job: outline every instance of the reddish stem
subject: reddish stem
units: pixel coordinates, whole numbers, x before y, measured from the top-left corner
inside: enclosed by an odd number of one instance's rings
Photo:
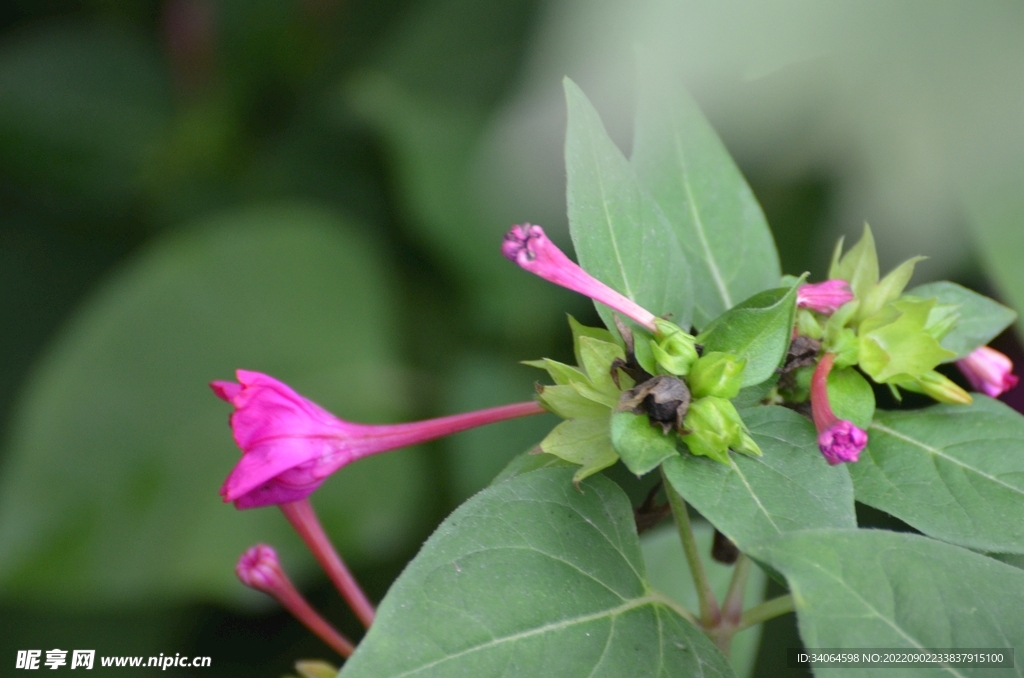
[[[375,617],[375,609],[343,562],[325,533],[307,497],[306,498],[295,502],[279,504],[279,508],[295,529],[321,565],[339,592],[362,623],[369,629]]]
[[[825,353],[816,367],[811,380],[811,393],[812,415],[816,429],[820,433],[835,424],[838,420],[831,408],[828,397],[827,382],[835,360],[835,353]]]

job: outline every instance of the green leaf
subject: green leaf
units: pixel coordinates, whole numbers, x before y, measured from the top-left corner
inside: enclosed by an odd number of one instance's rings
[[[829,466],[818,449],[814,426],[806,419],[786,408],[767,406],[744,411],[742,415],[752,437],[762,450],[763,456],[729,455],[730,466],[688,454],[664,462],[665,473],[675,489],[709,521],[744,550],[750,545],[788,532],[823,527],[852,527],[856,525],[853,500],[853,488],[845,468]]]
[[[604,416],[575,419],[564,421],[554,428],[540,444],[542,451],[581,466],[573,479],[577,482],[614,464],[618,459],[610,438],[610,429],[609,414]]]
[[[1024,646],[1024,572],[985,556],[916,535],[878,530],[814,530],[791,534],[752,549],[752,556],[767,562],[786,577],[796,605],[801,638],[805,646],[824,648],[1018,648]],[[902,668],[899,676],[969,676],[1020,675],[1012,671],[958,666],[947,670]],[[816,669],[815,676],[879,676],[879,669]]]
[[[640,99],[636,120],[631,163],[658,203],[675,232],[691,268],[694,300],[694,323],[701,328],[743,299],[777,285],[781,274],[778,256],[769,228],[760,206],[729,153],[692,98],[677,82],[655,77],[655,64],[644,63],[640,78]]]
[[[761,292],[744,301],[710,323],[698,338],[698,342],[703,344],[706,352],[715,351],[730,353],[747,360],[743,376],[743,387],[759,384],[770,378],[785,357],[790,342],[796,307],[797,284],[789,288],[780,288]]]
[[[849,420],[862,429],[866,429],[872,421],[875,410],[875,402],[874,391],[870,384],[859,372],[852,368],[834,369],[829,375],[827,385],[829,401],[834,413],[841,419]]]
[[[639,415],[628,412],[614,412],[611,417],[611,441],[617,453],[629,470],[639,477],[655,469],[664,460],[679,454],[676,443],[677,439],[674,433],[665,434],[660,427],[653,426],[646,415]]]
[[[878,412],[869,430],[869,443],[857,463],[850,464],[857,500],[892,514],[929,536],[980,550],[1024,554],[1024,418],[1006,405],[975,393],[972,405],[939,405],[916,411],[896,412]]]
[[[699,609],[698,595],[682,547],[677,530],[673,526],[665,525],[644,533],[641,537],[641,546],[650,584],[656,590],[665,594],[691,611]],[[757,625],[734,635],[730,650],[730,662],[737,676],[752,676],[763,626]],[[704,563],[706,575],[719,601],[724,600],[734,570],[733,566],[720,563],[710,558],[705,558]],[[749,573],[744,598],[744,608],[751,607],[763,601],[767,578],[761,568],[753,567]],[[711,553],[714,528],[706,521],[693,521],[692,528],[698,550],[702,555]]]
[[[987,344],[1016,320],[1017,315],[1013,310],[985,296],[951,282],[939,281],[915,287],[907,294],[924,299],[937,298],[939,304],[955,306],[959,318],[954,328],[939,341],[942,347],[955,353],[955,358],[948,358],[949,361],[965,357],[976,348]]]
[[[670,315],[670,320],[683,327],[689,326],[692,315],[692,290],[689,266],[675,233],[655,201],[640,182],[629,163],[608,135],[595,109],[576,84],[566,78],[564,84],[568,110],[568,122],[565,151],[568,215],[573,242],[580,265],[590,274],[658,316]],[[596,307],[610,330],[614,327],[609,309],[600,304]]]
[[[466,502],[443,523],[394,584],[380,606],[375,623],[338,676],[342,678],[497,676],[532,678],[539,676],[646,677],[731,676],[729,665],[709,640],[674,610],[674,604],[648,587],[630,505],[622,490],[606,478],[592,478],[573,488],[570,469],[545,469],[528,473],[491,487]]]
[[[292,205],[260,208],[223,215],[153,242],[91,295],[35,369],[13,416],[0,484],[0,587],[7,595],[62,604],[109,606],[146,599],[258,600],[258,596],[239,585],[228,565],[257,540],[274,543],[291,573],[301,580],[314,572],[312,557],[276,512],[270,508],[239,511],[222,503],[216,489],[240,456],[226,421],[230,408],[207,390],[210,379],[232,379],[235,367],[262,370],[289,383],[302,393],[347,420],[400,420],[405,391],[396,360],[395,326],[387,280],[376,251],[357,234],[363,229],[322,210]],[[379,562],[416,539],[426,486],[422,456],[410,449],[354,463],[331,479],[313,496],[326,528],[352,563]]]
[[[571,366],[546,358],[538,360],[522,361],[522,364],[532,367],[546,370],[556,385],[567,385],[575,381],[586,381],[587,377],[579,368]]]
[[[494,485],[511,479],[529,472],[545,468],[574,466],[574,464],[553,455],[541,453],[539,446],[515,456],[495,477],[490,484]]]

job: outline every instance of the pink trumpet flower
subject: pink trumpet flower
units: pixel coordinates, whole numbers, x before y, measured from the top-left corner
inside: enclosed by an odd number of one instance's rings
[[[235,406],[230,421],[235,439],[244,454],[221,487],[220,494],[239,509],[294,502],[305,498],[321,485],[328,476],[349,463],[370,455],[417,444],[494,422],[546,412],[537,402],[531,401],[417,422],[388,425],[364,425],[341,420],[276,379],[258,372],[239,370],[235,373],[239,383],[216,381],[210,385],[216,395]]]
[[[240,558],[235,569],[237,576],[243,584],[272,596],[299,621],[328,645],[344,657],[349,657],[354,650],[353,644],[335,629],[315,611],[297,590],[282,569],[275,550],[268,545],[259,544],[245,551]]]
[[[846,280],[832,279],[820,283],[806,284],[799,286],[797,293],[797,307],[806,308],[819,313],[832,314],[846,303],[855,298]]]
[[[817,432],[819,449],[829,464],[836,465],[841,463],[856,462],[868,441],[867,433],[849,421],[838,419],[832,410],[828,399],[827,382],[836,355],[826,352],[819,362],[812,377],[811,392],[812,415]]]
[[[540,226],[527,223],[513,226],[505,236],[502,246],[502,254],[525,270],[553,283],[589,297],[632,319],[652,332],[656,332],[654,315],[634,302],[587,273],[578,265],[572,261],[555,245],[550,241]]]
[[[1013,364],[1009,357],[1002,353],[987,346],[981,346],[964,358],[955,362],[957,366],[967,379],[975,390],[994,398],[1016,386],[1018,382],[1018,377],[1012,374]]]

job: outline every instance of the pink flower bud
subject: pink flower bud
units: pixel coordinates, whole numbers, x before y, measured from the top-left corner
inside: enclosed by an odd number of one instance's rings
[[[278,590],[287,579],[280,567],[279,561],[275,550],[270,546],[263,544],[258,544],[243,553],[238,562],[235,569],[238,578],[248,587],[273,595],[273,592]]]
[[[838,419],[832,410],[828,399],[827,384],[828,377],[834,363],[835,355],[831,353],[825,353],[819,362],[812,377],[811,388],[812,415],[818,435],[818,447],[828,463],[832,465],[858,461],[859,454],[866,446],[868,439],[867,433],[849,421]]]
[[[350,656],[354,650],[353,644],[336,630],[313,609],[297,590],[281,568],[276,552],[272,547],[259,543],[242,554],[235,568],[236,574],[243,584],[272,596],[299,621],[345,658]]]
[[[1012,361],[1004,354],[987,346],[981,346],[963,359],[956,361],[957,366],[967,379],[975,390],[994,398],[1011,389],[1018,383],[1018,378],[1012,373],[1013,365]]]
[[[341,420],[297,393],[285,384],[263,373],[237,370],[238,383],[214,382],[210,385],[216,395],[234,406],[230,421],[235,439],[244,454],[219,491],[225,500],[233,502],[240,509],[293,502],[306,498],[330,475],[347,464],[370,455],[417,444],[475,427],[512,418],[542,413],[544,409],[532,401],[418,422],[392,425],[364,425]]]
[[[866,446],[868,439],[867,433],[847,420],[838,420],[832,426],[819,433],[818,438],[819,449],[829,464],[834,465],[841,463],[858,461],[860,451]]]
[[[540,226],[527,224],[513,226],[505,236],[502,247],[502,254],[525,270],[553,283],[589,297],[632,319],[655,333],[654,315],[634,302],[587,273],[550,241]]]
[[[828,314],[833,313],[844,304],[855,298],[846,280],[832,279],[820,283],[806,284],[799,286],[797,293],[797,307],[806,308],[819,313]]]

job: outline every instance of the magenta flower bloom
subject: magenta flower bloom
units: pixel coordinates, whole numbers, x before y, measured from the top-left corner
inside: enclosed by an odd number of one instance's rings
[[[587,273],[550,241],[540,226],[527,224],[513,226],[505,236],[502,247],[502,254],[522,268],[546,280],[589,297],[630,318],[655,333],[654,315],[634,302]]]
[[[967,379],[975,390],[994,398],[1016,386],[1018,382],[1018,377],[1012,374],[1013,362],[1004,354],[987,346],[981,346],[963,359],[956,361],[957,366]]]
[[[243,509],[298,501],[308,496],[330,475],[347,464],[370,455],[417,444],[479,426],[512,418],[546,412],[538,404],[532,401],[418,422],[390,425],[364,425],[341,420],[279,381],[262,373],[240,370],[236,372],[239,383],[217,381],[210,384],[216,395],[235,406],[230,421],[236,442],[244,454],[219,491],[225,501],[235,502],[236,508]]]
[[[259,544],[245,551],[235,567],[236,574],[242,583],[249,587],[272,596],[299,621],[345,658],[350,656],[354,650],[353,644],[335,629],[315,611],[297,590],[282,569],[275,550],[268,545]]]
[[[818,435],[818,443],[819,449],[829,464],[834,465],[858,461],[859,454],[866,446],[868,439],[867,433],[849,421],[838,419],[832,410],[829,402],[827,390],[827,380],[836,356],[826,352],[819,362],[812,377],[811,391],[812,416]]]
[[[824,314],[832,314],[844,304],[855,299],[847,281],[839,279],[832,279],[820,283],[806,284],[799,286],[797,293],[797,307],[806,308]]]

